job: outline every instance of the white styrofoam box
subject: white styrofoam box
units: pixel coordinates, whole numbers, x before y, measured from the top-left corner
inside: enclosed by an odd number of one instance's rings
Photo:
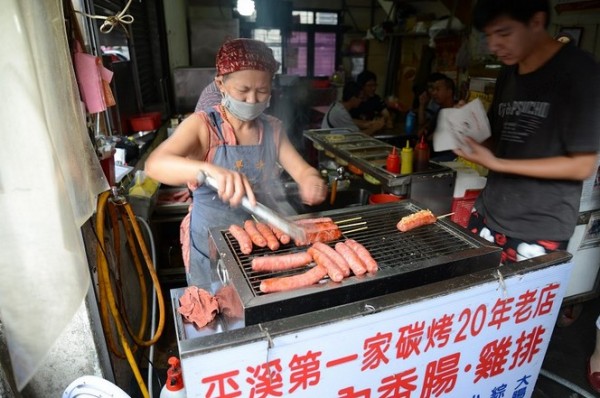
[[[456,198],[464,197],[466,190],[483,189],[485,186],[487,181],[486,177],[481,176],[475,171],[471,169],[460,169],[462,170],[457,170],[455,186],[453,196]]]
[[[465,190],[483,189],[486,186],[487,178],[482,176],[475,170],[458,162],[441,162],[444,166],[452,168],[456,171],[456,177],[453,195],[454,198],[461,198],[465,196]]]

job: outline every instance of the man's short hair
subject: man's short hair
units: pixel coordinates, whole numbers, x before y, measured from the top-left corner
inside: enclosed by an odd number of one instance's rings
[[[377,80],[376,75],[372,72],[368,70],[363,70],[362,72],[357,75],[357,77],[356,82],[361,89],[364,87],[367,82],[371,81],[375,81]]]
[[[478,0],[473,11],[473,22],[475,27],[481,31],[490,23],[499,17],[506,16],[522,23],[527,24],[536,12],[544,12],[546,15],[545,27],[549,27],[550,15],[550,5],[549,0]]]
[[[348,81],[350,82],[346,82],[343,88],[342,97],[342,101],[347,101],[351,99],[353,97],[359,97],[360,95],[361,88],[357,83],[353,81]]]
[[[448,77],[444,74],[439,72],[433,72],[428,76],[427,81],[428,83],[432,83],[439,80],[442,80]]]

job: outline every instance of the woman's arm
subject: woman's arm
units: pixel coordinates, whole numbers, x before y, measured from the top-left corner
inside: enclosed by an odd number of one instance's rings
[[[163,183],[176,186],[194,182],[199,171],[204,168],[204,162],[200,161],[206,156],[208,145],[208,133],[202,125],[201,119],[196,113],[183,120],[177,128],[173,135],[163,142],[155,149],[151,153],[145,163],[145,171],[147,175]]]
[[[226,169],[201,160],[206,157],[209,146],[209,131],[203,119],[197,114],[193,114],[180,124],[174,134],[156,148],[149,156],[145,164],[145,171],[147,175],[162,183],[173,185],[193,184],[197,183],[197,176],[202,171],[211,176],[216,182],[219,188],[218,193],[220,199],[234,206],[240,205],[243,195],[247,195],[251,203],[255,205],[256,201],[249,182],[244,175],[234,171]]]
[[[531,159],[509,159],[497,158],[489,149],[469,138],[465,136],[468,146],[464,149],[456,149],[454,152],[465,159],[479,164],[490,170],[503,173],[520,175],[530,177],[545,179],[551,179],[574,180],[579,181],[584,180],[592,175],[596,169],[598,155],[595,153],[572,153],[565,156],[557,156],[545,158]]]

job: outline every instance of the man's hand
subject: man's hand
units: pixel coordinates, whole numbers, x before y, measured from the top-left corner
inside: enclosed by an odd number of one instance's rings
[[[498,160],[488,148],[478,143],[468,136],[462,136],[462,142],[461,147],[454,150],[455,154],[469,161],[476,163],[493,171]]]

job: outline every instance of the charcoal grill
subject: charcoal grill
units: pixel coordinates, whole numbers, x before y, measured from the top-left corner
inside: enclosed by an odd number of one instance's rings
[[[340,227],[344,235],[339,241],[352,238],[364,245],[378,263],[379,271],[373,275],[351,276],[338,283],[325,279],[320,284],[287,292],[263,294],[259,288],[261,281],[268,278],[306,272],[302,269],[272,273],[254,272],[251,267],[252,257],[289,253],[308,249],[288,244],[274,252],[266,248],[255,248],[250,255],[241,254],[239,245],[229,232],[221,228],[210,229],[211,256],[222,285],[235,291],[236,308],[242,308],[240,316],[246,326],[354,302],[453,278],[485,269],[497,267],[500,261],[500,249],[445,219],[404,233],[397,231],[396,224],[402,217],[421,210],[417,204],[409,200],[378,205],[370,205],[303,215],[297,218],[331,217]],[[335,245],[336,241],[327,244]]]

